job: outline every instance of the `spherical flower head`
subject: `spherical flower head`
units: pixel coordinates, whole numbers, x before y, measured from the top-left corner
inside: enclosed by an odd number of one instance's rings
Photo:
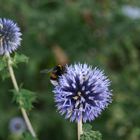
[[[110,90],[109,91],[110,81],[104,74],[103,71],[99,70],[98,68],[94,68],[94,69],[86,64],[76,64],[74,65],[66,66],[66,73],[59,77],[58,82],[58,86],[57,84],[54,88],[55,98],[56,105],[61,115],[65,115],[65,118],[70,118],[70,121],[80,121],[81,118],[83,122],[84,122],[93,120],[101,114],[102,110],[104,110],[112,100],[111,98],[112,94]]]
[[[6,54],[7,53],[11,53],[17,49],[20,45],[21,39],[21,35],[22,35],[20,31],[20,29],[17,25],[17,24],[12,21],[13,20],[3,18],[2,20],[0,17],[0,55]]]
[[[9,128],[11,133],[15,134],[19,134],[19,135],[23,133],[24,131],[25,133],[26,127],[24,120],[20,117],[15,117],[10,120]]]

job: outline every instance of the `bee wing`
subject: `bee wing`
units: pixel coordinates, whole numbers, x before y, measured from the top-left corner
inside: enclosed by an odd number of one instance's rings
[[[49,73],[53,71],[53,67],[52,69],[45,69],[40,71],[40,73]]]

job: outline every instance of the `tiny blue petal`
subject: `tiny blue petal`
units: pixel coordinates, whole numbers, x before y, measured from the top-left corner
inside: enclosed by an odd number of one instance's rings
[[[67,66],[66,67],[66,73],[59,77],[58,82],[58,86],[57,84],[54,88],[55,98],[56,105],[61,115],[65,115],[66,119],[70,118],[70,121],[78,121],[82,118],[83,123],[84,122],[91,121],[93,120],[101,114],[102,110],[104,110],[112,101],[112,94],[110,90],[109,91],[110,81],[104,74],[103,71],[99,70],[98,68],[94,68],[94,69],[86,64],[79,64],[81,63],[73,65]]]
[[[21,37],[22,33],[21,35],[20,29],[17,25],[17,24],[12,21],[13,20],[2,18],[4,19],[0,18],[0,55],[6,54],[7,53],[11,53],[17,49],[20,45],[21,41]]]

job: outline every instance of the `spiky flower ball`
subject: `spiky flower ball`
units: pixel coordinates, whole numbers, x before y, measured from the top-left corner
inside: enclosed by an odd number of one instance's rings
[[[65,118],[70,118],[70,121],[79,121],[82,117],[82,121],[84,122],[93,120],[101,114],[102,110],[104,110],[112,100],[111,97],[112,95],[110,89],[109,91],[110,81],[104,74],[103,71],[99,70],[100,69],[94,68],[94,69],[86,64],[74,64],[76,65],[71,65],[66,67],[66,73],[59,77],[58,85],[56,85],[53,92],[55,93],[55,101],[58,109],[61,115],[65,115]]]
[[[13,20],[3,18],[2,20],[0,17],[0,55],[6,54],[7,53],[11,53],[17,49],[20,45],[21,39],[21,35],[22,35],[20,31],[20,29],[17,25],[17,24],[12,21]]]
[[[9,128],[11,133],[20,135],[20,133],[21,135],[24,131],[25,133],[26,127],[24,120],[20,117],[15,117],[10,120]]]

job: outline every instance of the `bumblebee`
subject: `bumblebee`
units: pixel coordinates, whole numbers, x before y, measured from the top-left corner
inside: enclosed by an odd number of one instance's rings
[[[41,73],[50,73],[50,79],[51,83],[55,86],[58,85],[58,80],[60,75],[61,77],[65,72],[66,74],[66,66],[64,65],[65,66],[61,65],[56,65],[54,68],[50,69],[42,70]]]

